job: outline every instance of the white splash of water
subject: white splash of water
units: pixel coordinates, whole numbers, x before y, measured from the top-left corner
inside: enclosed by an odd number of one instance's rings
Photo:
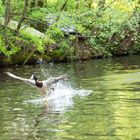
[[[73,89],[70,85],[62,83],[63,82],[58,82],[57,84],[53,85],[54,90],[52,91],[51,92],[49,96],[47,98],[46,96],[35,100],[31,100],[29,101],[30,103],[39,104],[43,104],[47,102],[48,108],[50,110],[56,111],[60,111],[62,112],[69,109],[69,108],[73,106],[73,97],[75,96],[84,97],[82,96],[87,96],[93,91],[91,90],[77,89]]]

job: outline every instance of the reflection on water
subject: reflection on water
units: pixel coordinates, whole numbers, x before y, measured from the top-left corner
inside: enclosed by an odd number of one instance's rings
[[[49,66],[31,66],[0,69],[0,75],[1,79],[0,84],[0,138],[3,140],[15,139],[32,140],[72,140],[94,140],[104,140],[102,139],[111,140],[133,140],[140,139],[140,88],[140,56],[133,56],[131,57],[126,57],[110,59],[86,61],[84,62],[77,62],[69,64],[56,64]],[[48,98],[48,102],[46,102],[46,98],[41,98],[37,90],[19,81],[11,78],[2,73],[5,71],[9,71],[24,77],[29,77],[34,72],[40,79],[44,79],[52,75],[59,75],[64,73],[68,73],[69,79],[66,83],[58,83],[55,87],[54,92]]]

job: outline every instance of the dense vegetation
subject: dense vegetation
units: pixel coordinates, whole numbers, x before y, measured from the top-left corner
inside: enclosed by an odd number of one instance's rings
[[[11,64],[18,64],[33,63],[40,58],[46,61],[65,61],[81,59],[88,59],[96,57],[102,57],[100,58],[115,56],[135,54],[140,52],[140,0],[48,0],[1,0],[0,3],[0,65]]]

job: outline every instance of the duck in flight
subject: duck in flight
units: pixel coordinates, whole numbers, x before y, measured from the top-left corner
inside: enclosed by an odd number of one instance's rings
[[[56,83],[61,80],[66,80],[67,79],[67,75],[65,75],[67,74],[56,77],[51,77],[46,80],[41,81],[37,79],[38,78],[34,75],[32,75],[30,79],[23,78],[15,75],[9,72],[6,72],[7,75],[11,77],[25,82],[36,87],[40,90],[42,95],[46,94],[46,92],[50,89],[51,85]]]

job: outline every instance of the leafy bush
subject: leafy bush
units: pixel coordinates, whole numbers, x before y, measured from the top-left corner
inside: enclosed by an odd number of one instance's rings
[[[47,8],[34,8],[30,13],[30,17],[33,19],[35,19],[40,20],[38,19],[43,20],[44,20],[48,12],[49,11],[45,9]]]
[[[20,47],[17,47],[13,44],[14,38],[11,37],[9,41],[8,39],[8,46],[5,46],[5,44],[2,37],[0,35],[0,52],[6,56],[9,56],[17,53],[18,51],[19,53]]]
[[[22,31],[21,32],[22,38],[23,38],[28,41],[28,42],[33,44],[35,46],[33,47],[37,47],[35,48],[40,52],[44,52],[44,45],[42,39],[41,39],[26,32]]]

